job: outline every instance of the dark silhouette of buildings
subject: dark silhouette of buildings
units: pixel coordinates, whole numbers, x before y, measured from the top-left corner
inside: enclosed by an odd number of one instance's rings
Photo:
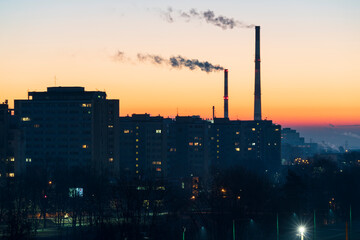
[[[25,158],[21,160],[27,168],[31,167],[38,168],[44,168],[51,172],[58,168],[67,169],[71,168],[88,169],[93,169],[96,174],[106,174],[117,176],[119,168],[119,155],[118,132],[119,100],[106,100],[106,93],[98,91],[91,92],[85,91],[83,87],[49,87],[46,92],[28,92],[28,100],[15,100],[15,116],[18,122],[23,135],[24,143],[23,153]]]
[[[219,168],[229,168],[237,165],[241,165],[257,171],[270,170],[277,169],[280,165],[280,159],[281,153],[280,149],[281,141],[281,127],[272,123],[272,121],[265,120],[263,121],[231,121],[227,119],[219,118],[215,118],[212,126],[211,145],[212,156],[214,165]]]
[[[148,114],[133,114],[132,117],[120,117],[119,126],[119,141],[121,169],[120,177],[127,179],[138,179],[142,180],[151,179],[157,179],[166,177],[167,169],[167,164],[169,133],[169,123],[171,120],[159,116],[155,117],[152,117]]]
[[[281,135],[281,153],[282,163],[287,165],[297,163],[308,162],[308,158],[313,156],[314,154],[318,153],[318,143],[306,143],[303,137],[300,137],[300,134],[296,130],[289,128],[283,128]]]
[[[157,181],[166,179],[171,185],[190,191],[193,196],[197,196],[201,190],[207,188],[210,178],[210,171],[211,167],[222,169],[241,165],[261,173],[277,169],[281,163],[281,127],[267,120],[249,121],[233,121],[228,118],[216,118],[211,121],[202,119],[198,116],[178,116],[174,119],[157,116],[153,117],[148,114],[135,114],[131,116],[119,117],[119,100],[106,100],[106,93],[98,91],[86,91],[81,87],[49,87],[46,92],[29,92],[27,100],[15,100],[15,116],[18,132],[15,143],[14,154],[17,163],[16,168],[19,173],[32,169],[44,169],[50,173],[59,169],[76,171],[78,169],[89,171],[94,169],[94,173],[131,181]],[[3,105],[2,120],[6,116],[11,117],[7,106]],[[2,121],[1,128],[3,132],[10,128],[8,122]],[[2,134],[2,142],[7,141]],[[2,149],[2,156],[6,155]]]

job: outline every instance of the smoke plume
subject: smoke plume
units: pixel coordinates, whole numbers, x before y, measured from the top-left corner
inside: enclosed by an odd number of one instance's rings
[[[124,61],[125,59],[125,53],[121,51],[119,51],[113,56],[112,57],[114,61]]]
[[[147,61],[152,63],[161,65],[164,64],[171,66],[172,68],[176,68],[180,69],[184,67],[185,68],[187,68],[191,70],[199,69],[208,73],[210,72],[223,70],[224,69],[222,66],[218,65],[214,65],[210,63],[207,61],[200,61],[197,59],[188,59],[179,55],[178,56],[174,56],[167,59],[157,55],[148,54],[144,54],[138,53],[137,57],[139,61]]]
[[[164,15],[165,20],[171,23],[174,22],[175,16],[186,19],[188,21],[195,19],[205,20],[208,23],[222,28],[223,30],[237,28],[252,28],[256,25],[252,24],[247,24],[229,17],[221,16],[222,15],[216,16],[213,11],[209,10],[202,12],[197,11],[196,9],[192,9],[187,12],[185,12],[180,10],[178,11],[174,11],[171,7],[164,12],[162,12],[163,17]]]

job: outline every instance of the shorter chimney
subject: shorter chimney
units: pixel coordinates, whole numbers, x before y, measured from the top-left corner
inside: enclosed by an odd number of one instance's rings
[[[224,72],[224,118],[229,118],[228,113],[228,69],[225,69]]]

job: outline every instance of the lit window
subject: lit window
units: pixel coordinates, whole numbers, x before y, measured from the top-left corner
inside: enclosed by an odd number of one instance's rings
[[[252,146],[255,146],[256,144],[257,143],[252,143]]]
[[[108,128],[113,128],[113,125],[108,125]]]
[[[11,162],[14,162],[15,160],[14,156],[13,158],[12,156],[10,159]]]
[[[140,146],[136,145],[136,149],[137,148]]]
[[[216,152],[219,153],[219,151]]]
[[[38,124],[34,124],[34,128],[39,128],[41,126]]]
[[[91,111],[88,111],[88,114],[91,114]]]
[[[219,140],[216,141],[219,142]]]
[[[156,171],[161,172],[161,168],[156,168]]]
[[[138,155],[138,152],[136,152],[136,155]]]
[[[136,129],[139,129],[138,125],[137,127],[136,125]]]
[[[274,143],[274,145],[277,145],[277,143]]]
[[[85,107],[91,107],[91,104],[87,103],[84,103],[80,106]]]
[[[82,145],[82,147],[83,149],[87,149],[88,147],[88,145],[84,144],[86,145]]]
[[[137,164],[134,166],[139,167],[139,165]]]
[[[253,149],[250,147],[249,146],[248,151],[251,151]]]
[[[14,173],[9,173],[8,176],[10,177],[14,177]]]
[[[183,181],[182,183],[181,186],[182,184],[182,189],[186,188],[185,187],[185,183]]]
[[[31,162],[32,161],[31,158],[26,158],[26,160],[25,158],[26,162]]]
[[[161,161],[153,161],[152,164],[155,165],[161,165]]]
[[[30,118],[28,117],[23,117],[22,116],[21,121],[27,122],[25,121],[30,121]]]
[[[130,132],[130,131],[126,129],[125,131],[124,129],[124,133],[127,134]]]
[[[217,148],[219,148],[219,145],[217,145]]]
[[[136,139],[136,142],[139,142],[139,139]]]
[[[136,162],[137,161],[140,159],[136,158]]]
[[[277,129],[276,127],[275,131],[279,131],[278,127]]]
[[[252,131],[256,131],[256,129],[254,128],[252,128]]]
[[[156,132],[157,134],[161,134],[161,129],[157,129]]]
[[[115,160],[113,158],[109,158],[109,162],[113,162]]]
[[[240,132],[236,132],[236,135],[239,135]]]
[[[240,148],[235,148],[236,151],[240,151]]]
[[[193,142],[189,142],[189,146],[193,146]]]
[[[140,171],[136,171],[136,174],[140,173],[138,172]]]
[[[200,144],[198,142],[194,142],[194,145],[197,146]]]

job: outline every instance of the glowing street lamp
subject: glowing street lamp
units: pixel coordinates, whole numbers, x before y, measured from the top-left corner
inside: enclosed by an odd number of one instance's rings
[[[298,229],[299,232],[301,237],[301,240],[304,240],[304,235],[306,231],[305,227],[304,226],[300,226]]]

